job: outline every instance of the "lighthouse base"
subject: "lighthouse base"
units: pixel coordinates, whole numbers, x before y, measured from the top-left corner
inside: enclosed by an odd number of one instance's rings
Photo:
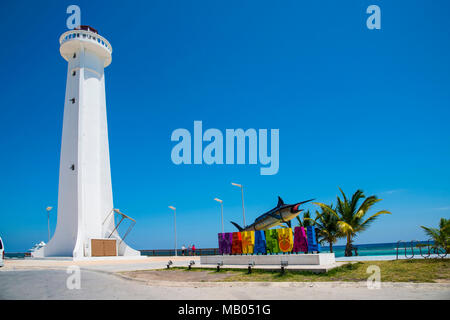
[[[123,241],[119,238],[115,238],[89,239],[84,242],[79,241],[75,244],[75,248],[68,246],[65,247],[61,245],[64,241],[59,241],[54,236],[47,245],[31,253],[32,257],[36,258],[53,257],[73,257],[74,260],[78,260],[86,258],[106,258],[129,257],[137,257],[141,256],[140,251],[135,250],[130,247]]]

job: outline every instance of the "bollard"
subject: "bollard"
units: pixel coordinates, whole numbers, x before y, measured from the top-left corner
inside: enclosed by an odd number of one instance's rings
[[[252,261],[248,263],[248,274],[251,274],[252,272],[252,267],[256,264],[254,263],[256,262]]]
[[[280,266],[281,264],[281,274],[284,274],[285,272],[285,267],[289,266],[288,265],[288,261],[281,261]]]

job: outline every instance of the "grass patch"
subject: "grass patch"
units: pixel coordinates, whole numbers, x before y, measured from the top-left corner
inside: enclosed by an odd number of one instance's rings
[[[372,265],[379,266],[381,273],[381,281],[386,282],[450,282],[450,259],[416,259],[414,260],[374,261],[359,262],[351,264],[347,264],[324,273],[317,274],[312,272],[286,270],[284,274],[279,271],[261,270],[253,269],[251,274],[247,274],[247,269],[239,269],[221,268],[220,273],[226,273],[231,276],[217,281],[267,281],[271,282],[284,281],[314,282],[319,281],[351,281],[353,282],[366,281],[370,274],[366,272],[367,268]],[[217,273],[216,269],[211,268],[207,269],[193,268],[189,271],[187,267],[173,267],[172,270],[184,270],[187,272],[209,271],[211,273]]]

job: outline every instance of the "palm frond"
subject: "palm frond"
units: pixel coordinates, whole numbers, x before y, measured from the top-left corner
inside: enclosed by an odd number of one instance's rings
[[[435,240],[439,238],[440,238],[440,234],[439,229],[435,228],[431,228],[423,226],[420,227],[423,229],[424,229],[425,233],[431,238]]]
[[[335,210],[330,207],[330,206],[323,203],[317,202],[312,203],[319,206],[325,211],[327,211],[331,213],[337,217],[338,219],[339,217],[339,216]]]
[[[338,225],[341,230],[344,234],[353,234],[354,232],[354,228],[349,224],[343,221],[338,221]]]
[[[296,216],[297,222],[298,220],[298,225],[301,227],[303,227],[303,223],[300,217],[298,216]]]
[[[358,204],[359,200],[365,198],[365,196],[362,190],[359,189],[353,194],[350,205],[350,210],[351,212],[355,212]]]
[[[360,225],[358,229],[358,230],[362,231],[366,229],[369,225],[370,224],[380,215],[385,214],[391,214],[391,212],[386,210],[382,210],[374,214],[367,219],[362,223]]]
[[[383,199],[379,199],[375,196],[370,196],[366,198],[359,208],[356,214],[356,215],[358,218],[362,218],[373,205],[378,202],[382,200]]]

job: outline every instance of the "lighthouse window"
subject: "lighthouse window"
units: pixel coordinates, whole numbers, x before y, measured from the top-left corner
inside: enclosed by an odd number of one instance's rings
[[[75,102],[75,98],[73,98],[69,100],[72,101],[73,105]]]
[[[75,166],[73,163],[70,168],[70,169],[74,171],[75,170]]]
[[[75,70],[72,72],[72,76],[75,76],[76,75],[76,71]]]
[[[76,53],[74,53],[73,58],[76,58]]]

